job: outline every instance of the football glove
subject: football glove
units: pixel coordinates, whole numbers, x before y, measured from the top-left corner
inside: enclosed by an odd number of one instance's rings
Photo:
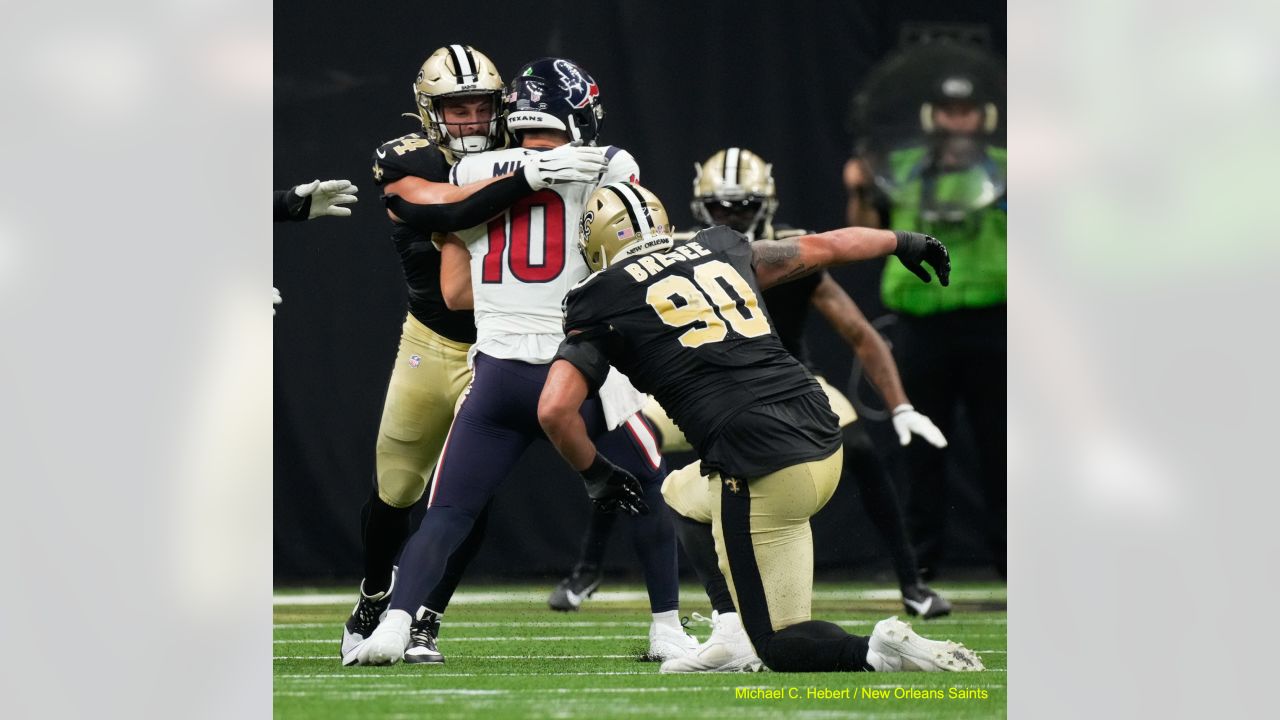
[[[902,446],[908,445],[911,441],[913,433],[920,436],[934,447],[941,448],[947,447],[947,441],[942,433],[928,417],[918,412],[909,404],[904,403],[894,408],[892,412],[892,423]]]
[[[945,245],[932,236],[914,232],[894,231],[897,238],[897,247],[894,252],[904,266],[926,283],[931,282],[931,277],[921,263],[926,263],[934,269],[942,286],[949,286],[950,264],[949,255]]]
[[[649,510],[642,497],[642,488],[638,480],[629,472],[614,465],[598,453],[593,462],[587,469],[581,472],[588,494],[599,511],[607,513],[613,513],[620,509],[631,515],[647,515]]]
[[[296,186],[290,190],[290,195],[300,198],[301,202],[295,203],[289,198],[290,213],[295,217],[301,217],[304,212],[307,220],[323,216],[345,217],[351,215],[351,209],[340,206],[357,202],[358,188],[347,180],[329,180],[323,181],[315,180],[310,183]]]
[[[282,297],[278,289],[273,286],[273,315],[275,317],[276,311],[274,306],[282,304]]]
[[[525,162],[523,168],[524,176],[530,187],[536,192],[552,185],[573,182],[594,183],[602,176],[608,164],[604,156],[604,148],[578,146],[570,144],[538,153]]]

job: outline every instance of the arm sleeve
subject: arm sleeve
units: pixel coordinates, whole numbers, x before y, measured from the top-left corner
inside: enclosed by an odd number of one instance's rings
[[[292,189],[281,191],[274,191],[273,222],[296,221],[302,221],[308,218],[311,197],[302,198],[293,193]]]
[[[463,200],[456,203],[424,205],[410,202],[398,196],[382,196],[387,208],[391,210],[407,224],[425,233],[445,233],[470,228],[485,222],[508,208],[518,200],[533,192],[522,172],[509,177],[498,180],[482,188]]]
[[[594,397],[607,378],[610,367],[601,344],[603,340],[599,333],[584,332],[566,337],[561,343],[553,360],[563,359],[571,363],[586,378],[590,391],[589,396]]]

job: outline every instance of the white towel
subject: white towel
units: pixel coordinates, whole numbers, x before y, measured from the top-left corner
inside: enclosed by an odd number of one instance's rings
[[[647,397],[634,388],[627,377],[611,366],[608,376],[598,391],[608,429],[613,430],[625,423],[627,419],[642,409],[647,401]]]

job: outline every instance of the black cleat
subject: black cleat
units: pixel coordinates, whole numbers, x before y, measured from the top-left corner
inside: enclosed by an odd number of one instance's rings
[[[419,618],[412,622],[409,647],[404,652],[403,659],[405,663],[445,664],[444,655],[438,651],[437,644],[441,621],[441,615],[421,607],[418,614]]]
[[[364,594],[362,582],[358,601],[344,627],[341,645],[341,656],[345,657],[362,642],[369,637],[385,615],[391,598],[391,586],[382,592],[371,595]],[[395,574],[392,578],[392,586],[394,586]]]
[[[578,610],[584,600],[591,596],[599,586],[603,578],[602,573],[598,566],[580,566],[576,566],[571,576],[562,580],[549,596],[548,603],[551,609],[565,612]]]
[[[927,619],[949,615],[952,607],[950,602],[934,591],[923,584],[918,584],[914,586],[901,588],[904,608],[909,615],[921,617]]]

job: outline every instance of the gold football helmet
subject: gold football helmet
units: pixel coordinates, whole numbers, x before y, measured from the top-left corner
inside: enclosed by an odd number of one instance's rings
[[[468,45],[455,45],[440,47],[428,57],[419,70],[413,88],[418,115],[428,138],[444,149],[458,155],[481,152],[501,145],[503,131],[501,127],[503,81],[491,59]],[[492,104],[492,115],[485,135],[454,137],[446,126],[440,101],[446,98],[467,97],[490,97]]]
[[[717,152],[702,164],[696,166],[691,209],[695,218],[706,225],[727,225],[753,239],[770,237],[772,231],[772,220],[777,208],[777,196],[771,170],[772,166],[750,150],[733,147]]]
[[[673,229],[663,204],[651,191],[631,182],[618,182],[601,187],[590,196],[580,223],[579,248],[590,270],[595,272],[610,266],[618,259],[672,248],[674,243]]]

